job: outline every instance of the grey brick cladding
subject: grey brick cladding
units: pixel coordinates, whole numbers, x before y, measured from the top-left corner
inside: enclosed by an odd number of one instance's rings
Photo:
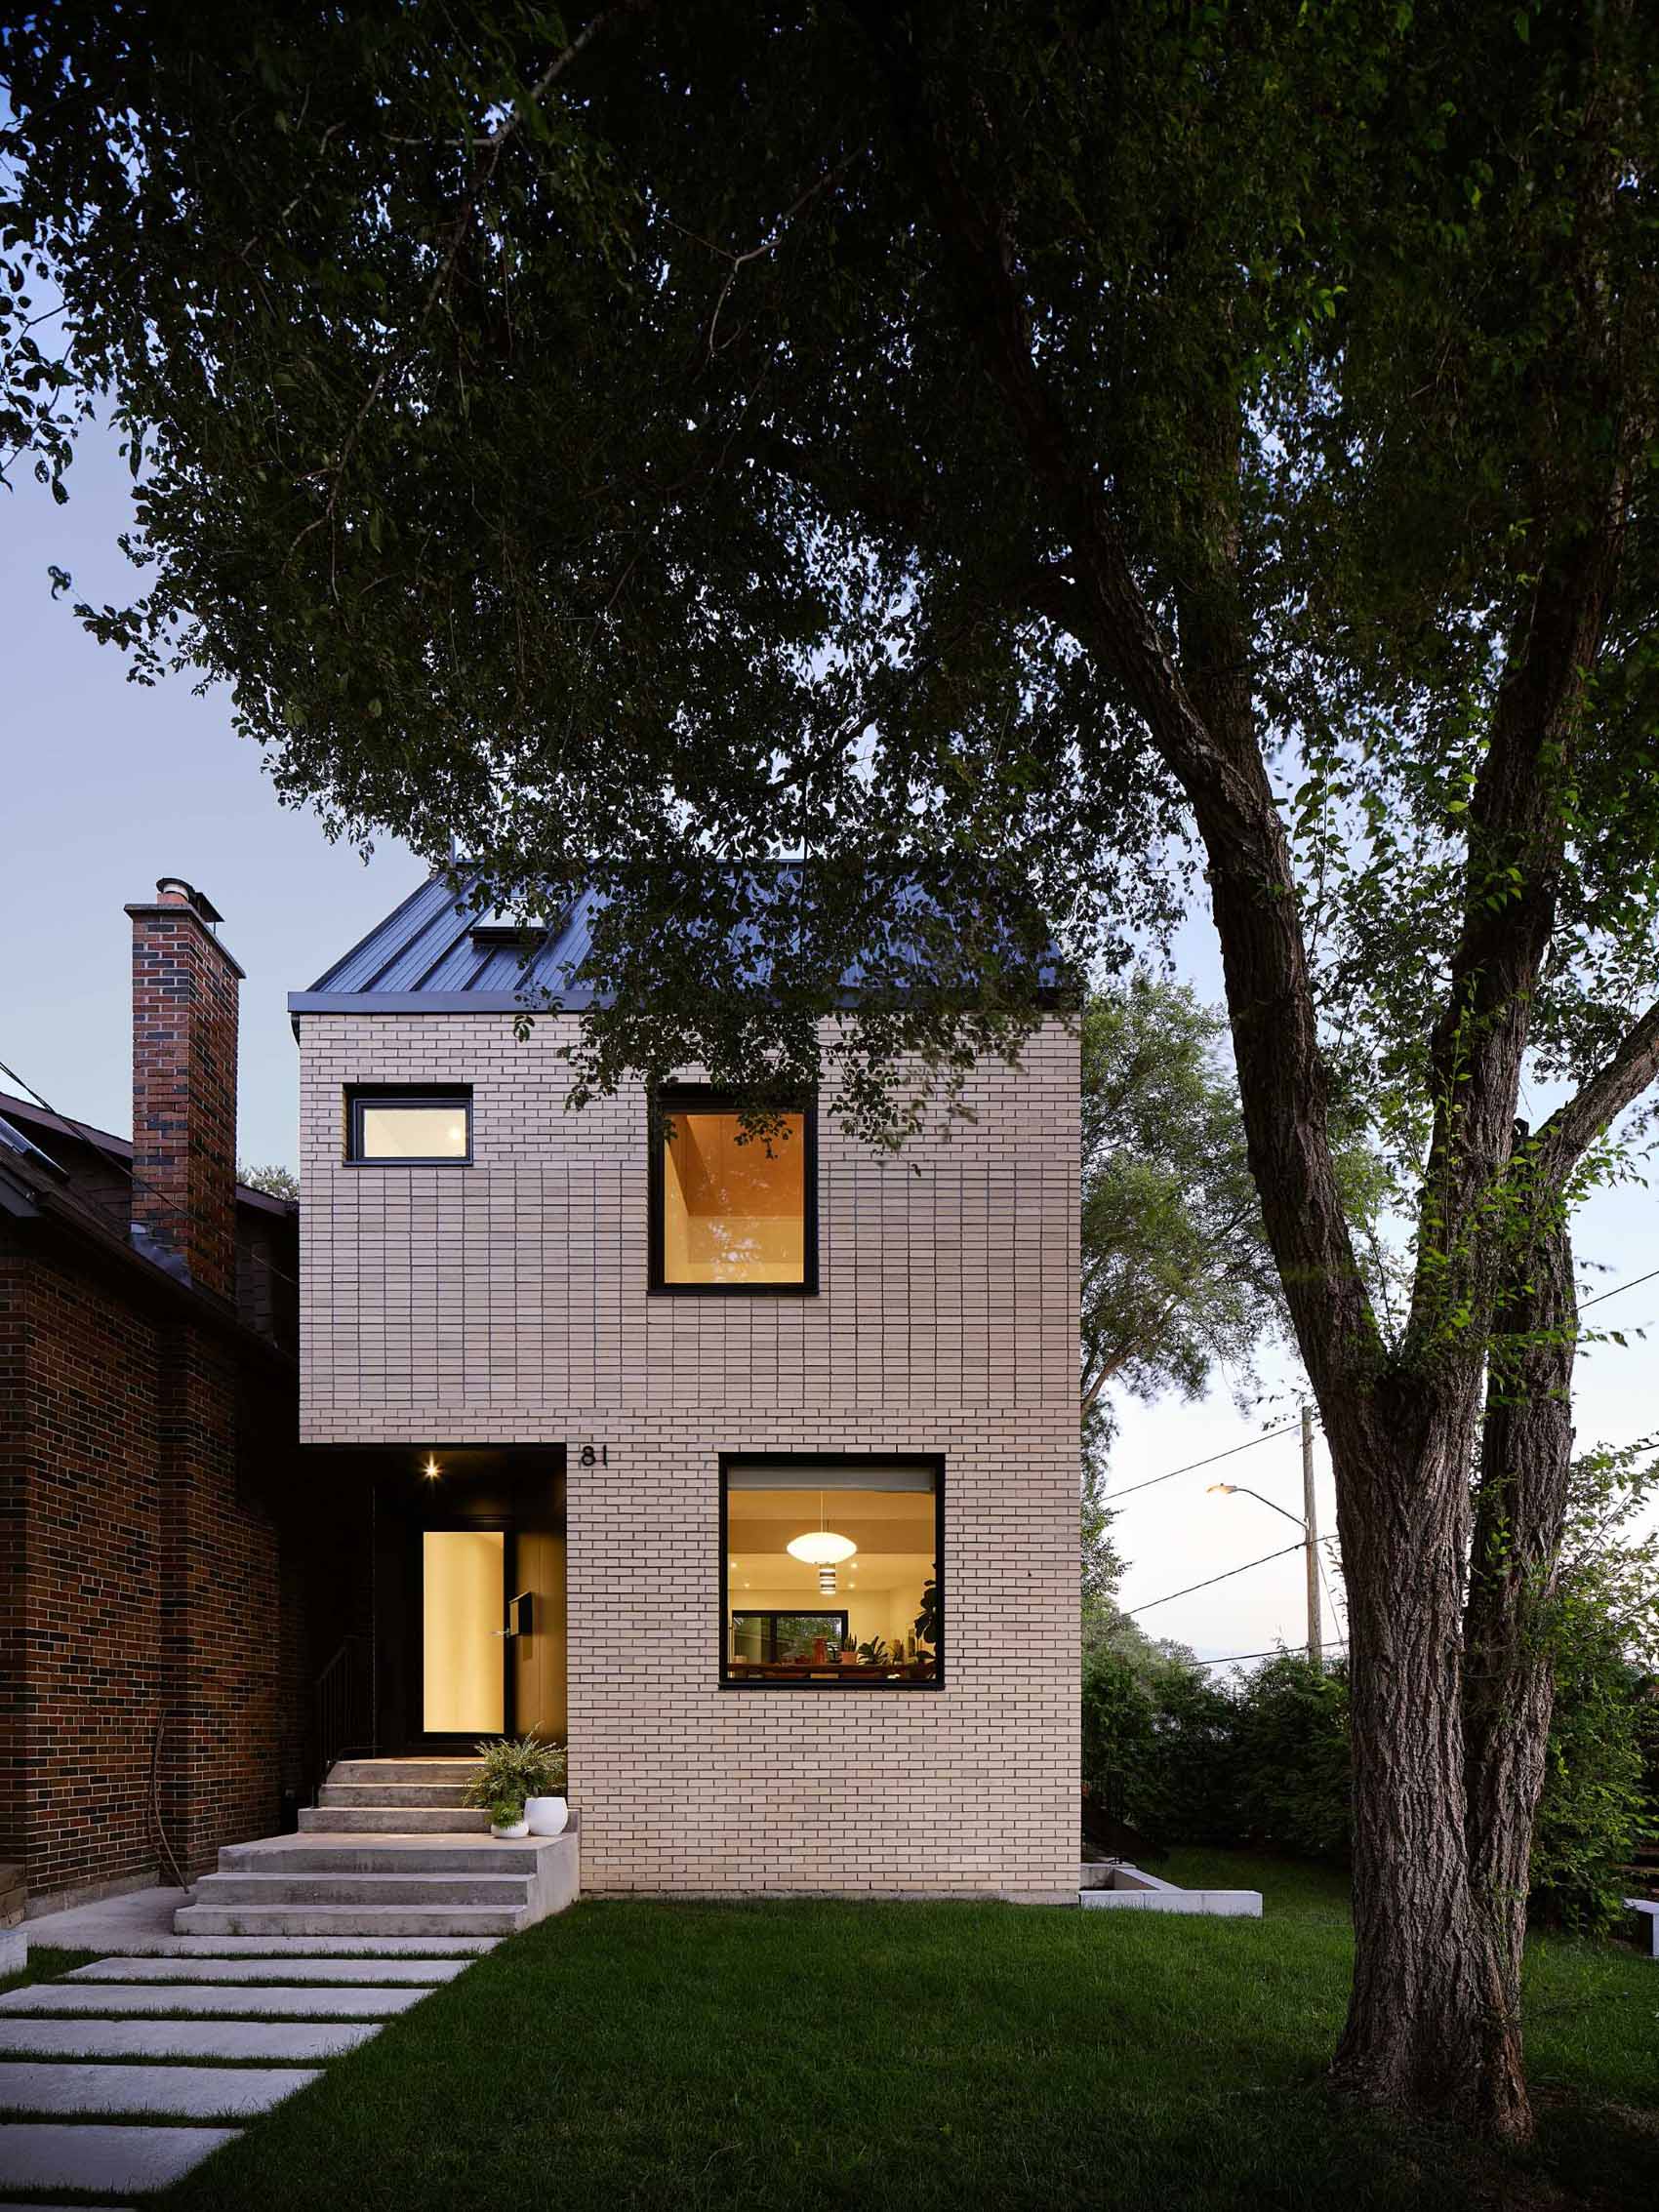
[[[987,1062],[969,1077],[966,1119],[886,1157],[851,1143],[825,1111],[820,1126],[821,1294],[815,1298],[649,1298],[646,1291],[646,1135],[642,1092],[566,1112],[568,1017],[541,1019],[523,1043],[506,1014],[305,1014],[302,1019],[302,1435],[305,1442],[531,1442],[568,1447],[571,1791],[583,1813],[586,1890],[917,1892],[1075,1898],[1077,1849],[1077,1044],[1057,1020],[1044,1025],[1017,1069]],[[943,1689],[899,1694],[719,1689],[717,1456],[723,1450],[938,1451],[946,1462],[947,1675]],[[468,1168],[348,1168],[343,1164],[343,1098],[351,1082],[470,1083],[476,1164]],[[609,1465],[582,1468],[585,1442],[607,1445]]]

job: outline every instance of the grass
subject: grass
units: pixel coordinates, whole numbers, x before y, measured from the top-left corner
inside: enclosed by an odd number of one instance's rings
[[[0,1977],[0,1993],[36,1983],[54,1980],[104,1955],[95,1951],[81,1951],[42,1946],[30,1948],[24,1968],[18,1972]]]
[[[1477,2153],[1448,2134],[1399,2128],[1335,2104],[1320,2083],[1344,2007],[1351,1946],[1340,1876],[1234,1854],[1179,1853],[1161,1870],[1176,1879],[1263,1889],[1269,1917],[1249,1922],[970,1905],[585,1903],[500,1949],[397,2021],[167,2194],[168,2212],[479,2212],[754,2205],[770,2212],[939,2212],[976,2206],[1229,2212],[1241,2205],[1327,2212],[1449,2212],[1473,2205],[1624,2207],[1659,2199],[1659,1971],[1633,1951],[1550,1941],[1534,1947],[1526,1987],[1541,2143],[1526,2158]]]

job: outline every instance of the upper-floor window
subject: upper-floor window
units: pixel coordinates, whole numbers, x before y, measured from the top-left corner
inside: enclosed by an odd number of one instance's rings
[[[786,1112],[762,1128],[745,1128],[739,1103],[708,1089],[676,1085],[659,1092],[651,1123],[650,1224],[650,1288],[657,1292],[714,1293],[813,1293],[817,1287],[816,1111],[810,1106]]]
[[[353,1164],[469,1164],[472,1158],[472,1095],[469,1087],[354,1088],[346,1093],[346,1159]]]

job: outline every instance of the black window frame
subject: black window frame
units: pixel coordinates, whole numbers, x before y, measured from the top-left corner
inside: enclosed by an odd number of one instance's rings
[[[734,1092],[708,1085],[678,1083],[656,1087],[647,1100],[648,1204],[648,1295],[656,1297],[814,1297],[819,1295],[819,1217],[817,1103],[815,1097],[780,1102],[779,1111],[801,1115],[803,1234],[801,1281],[795,1282],[735,1282],[682,1283],[665,1279],[665,1120],[676,1110],[736,1113],[751,1103]]]
[[[414,1167],[465,1168],[474,1165],[475,1128],[475,1101],[471,1084],[450,1083],[424,1084],[354,1084],[344,1087],[344,1165],[358,1170]],[[432,1155],[366,1156],[362,1148],[362,1111],[365,1106],[403,1106],[425,1108],[445,1105],[463,1108],[465,1117],[466,1145],[465,1155]]]
[[[728,1629],[738,1618],[766,1622],[769,1651],[759,1664],[778,1664],[776,1643],[777,1624],[780,1620],[808,1618],[838,1621],[840,1626],[836,1638],[838,1645],[845,1646],[849,1632],[849,1614],[847,1608],[808,1604],[789,1609],[762,1608],[733,1604],[726,1617]]]
[[[742,1693],[764,1692],[848,1694],[936,1693],[944,1689],[949,1639],[945,1548],[945,1504],[946,1461],[943,1454],[908,1452],[745,1451],[718,1454],[718,1541],[719,1638],[717,1684],[720,1689]],[[941,1633],[930,1679],[860,1678],[862,1669],[827,1669],[818,1676],[793,1679],[754,1679],[729,1671],[728,1651],[731,1606],[728,1580],[728,1471],[756,1465],[769,1467],[846,1468],[896,1467],[925,1468],[932,1473],[935,1510],[933,1578],[937,1587]],[[801,1611],[823,1610],[807,1605]],[[762,1609],[738,1607],[741,1612]]]

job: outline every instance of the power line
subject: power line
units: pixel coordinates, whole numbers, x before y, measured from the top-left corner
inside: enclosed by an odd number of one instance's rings
[[[1659,1277],[1659,1267],[1644,1274],[1618,1285],[1592,1298],[1581,1302],[1580,1310]]]
[[[1162,1596],[1158,1599],[1125,1608],[1131,1615],[1151,1609],[1179,1597],[1190,1594],[1275,1559],[1307,1548],[1303,1543],[1297,1543],[1194,1585]]]
[[[1211,1659],[1196,1659],[1194,1663],[1204,1668],[1238,1664],[1249,1660],[1274,1658],[1291,1653],[1294,1648],[1279,1644],[1270,1650],[1232,1655]],[[1327,1651],[1347,1648],[1348,1638],[1325,1639],[1322,1648]]]
[[[1242,1444],[1178,1468],[1145,1481],[1107,1493],[1102,1500],[1103,1505],[1127,1496],[1245,1452],[1277,1436],[1290,1433],[1300,1428],[1300,1419],[1266,1431]]]
[[[1299,1422],[1291,1422],[1270,1429],[1241,1444],[1166,1471],[1154,1477],[1106,1493],[1101,1502],[1107,1504],[1161,1484],[1189,1472],[1197,1470],[1252,1449],[1274,1438],[1293,1432],[1299,1426]],[[1642,1284],[1659,1278],[1659,1267],[1580,1302],[1579,1311]]]
[[[1306,1550],[1306,1542],[1300,1542],[1252,1560],[1200,1583],[1153,1600],[1125,1607],[1130,1615],[1158,1606],[1173,1599],[1198,1590],[1292,1552]],[[1334,1534],[1316,1538],[1317,1545],[1336,1544],[1340,1539]]]

